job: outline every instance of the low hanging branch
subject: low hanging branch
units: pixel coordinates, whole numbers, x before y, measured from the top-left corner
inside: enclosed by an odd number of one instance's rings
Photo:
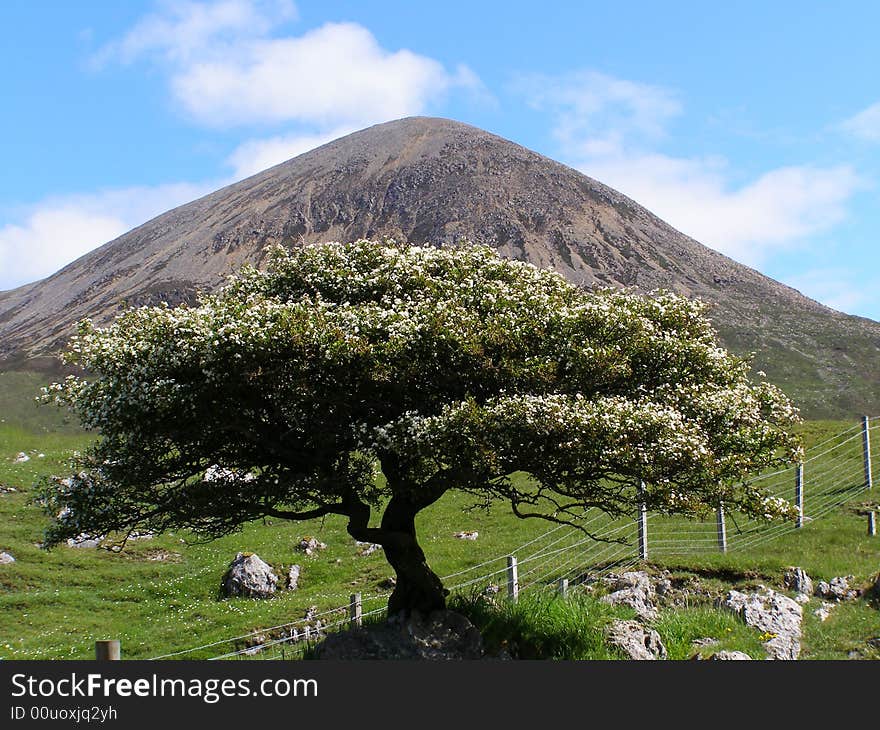
[[[47,484],[43,495],[53,520],[46,544],[85,534],[188,528],[210,538],[228,533],[262,516],[304,521],[335,513],[348,518],[349,535],[382,545],[399,578],[389,606],[395,613],[444,607],[446,591],[427,563],[416,536],[415,515],[450,491],[467,491],[484,504],[506,500],[517,515],[576,525],[583,510],[597,506],[612,515],[631,514],[643,500],[651,510],[696,515],[722,501],[732,508],[768,518],[792,515],[789,504],[771,499],[746,480],[755,471],[797,460],[800,446],[790,432],[798,414],[782,393],[768,382],[750,380],[748,363],[722,349],[700,303],[664,291],[645,296],[614,290],[583,291],[554,273],[502,258],[482,247],[438,249],[362,241],[270,250],[268,271],[246,268],[196,307],[146,307],[127,310],[105,329],[83,321],[65,356],[89,374],[48,387],[43,398],[70,408],[99,438],[78,460],[71,478]],[[382,512],[379,527],[369,526],[372,511]]]

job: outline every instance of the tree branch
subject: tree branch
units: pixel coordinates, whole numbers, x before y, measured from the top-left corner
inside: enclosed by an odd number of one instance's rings
[[[275,508],[267,508],[263,510],[266,515],[283,519],[292,520],[306,520],[324,516],[328,514],[337,514],[346,515],[347,513],[344,509],[344,505],[340,504],[332,504],[323,506],[315,509],[303,512],[296,512],[283,510],[279,510]]]

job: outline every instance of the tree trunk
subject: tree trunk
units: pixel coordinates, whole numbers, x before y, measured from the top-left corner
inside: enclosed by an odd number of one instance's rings
[[[395,570],[397,583],[389,601],[388,612],[391,617],[402,613],[407,616],[414,611],[427,614],[432,611],[445,609],[447,592],[439,578],[428,565],[424,553],[417,540],[415,530],[415,516],[421,506],[395,495],[388,503],[381,522],[381,530],[385,538],[382,543],[387,560]]]
[[[396,533],[394,538],[383,546],[388,561],[396,571],[396,585],[389,599],[388,609],[389,617],[401,614],[408,616],[414,611],[426,614],[434,610],[446,609],[446,596],[448,592],[443,586],[439,577],[431,570],[426,561],[425,556],[414,535],[403,537],[403,533]]]
[[[388,611],[389,617],[401,615],[408,617],[414,610],[425,614],[446,608],[446,597],[449,591],[444,588],[440,579],[428,566],[425,555],[416,538],[415,525],[415,514],[438,499],[446,490],[437,490],[420,494],[418,499],[413,499],[411,494],[396,493],[388,503],[382,517],[381,526],[377,528],[369,527],[370,507],[358,499],[351,499],[346,502],[344,514],[349,516],[348,533],[357,540],[373,542],[382,545],[386,558],[396,573],[396,586],[389,599]]]

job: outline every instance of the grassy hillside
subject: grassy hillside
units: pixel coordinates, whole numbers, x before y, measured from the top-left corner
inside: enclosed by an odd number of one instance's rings
[[[90,658],[95,639],[120,638],[126,658],[148,658],[219,641],[184,658],[219,656],[278,633],[267,629],[302,619],[308,609],[315,606],[326,624],[342,620],[349,593],[362,592],[366,611],[381,609],[388,591],[381,584],[393,574],[380,551],[363,557],[337,517],[307,523],[257,522],[238,533],[206,544],[193,543],[191,534],[171,533],[132,543],[121,553],[63,547],[47,552],[39,548],[45,517],[29,500],[31,484],[41,475],[63,473],[65,460],[90,440],[86,434],[34,432],[0,423],[0,483],[17,491],[0,493],[0,548],[17,558],[14,564],[0,565],[0,658]],[[784,566],[801,564],[815,580],[850,574],[863,586],[880,570],[880,539],[866,537],[865,517],[846,506],[772,541],[723,554],[713,550],[684,555],[658,553],[647,566],[650,570],[668,569],[675,577],[697,581],[710,591],[761,583],[778,587]],[[488,512],[465,510],[470,501],[458,495],[449,495],[420,516],[418,528],[430,563],[441,576],[453,576],[445,584],[475,582],[462,588],[462,596],[491,582],[503,585],[504,555],[551,530],[546,522],[517,520],[501,505]],[[864,650],[866,640],[880,635],[880,611],[864,600],[838,608],[824,624],[807,612],[804,658],[846,658],[851,650]],[[218,600],[218,586],[226,567],[237,551],[253,551],[282,571],[295,562],[303,567],[300,589],[263,601],[243,599]],[[692,611],[665,613],[660,622],[666,641],[683,646],[684,637],[712,629],[726,633],[724,620],[696,605]],[[805,429],[807,444],[816,443],[852,424],[810,423]],[[316,535],[328,548],[308,557],[294,548],[302,536]],[[588,546],[548,558],[550,568],[581,557],[597,554]],[[713,531],[713,523],[680,522],[669,527],[684,539],[693,530]],[[547,574],[523,564],[520,582],[532,591]],[[632,555],[633,547],[611,545],[606,555]],[[457,540],[455,531],[478,530],[477,541]],[[225,640],[259,630],[259,636],[230,642]],[[31,456],[28,462],[14,463],[15,454],[23,451]],[[743,647],[754,641],[747,632],[737,640]],[[878,497],[862,493],[855,503]]]
[[[0,425],[16,426],[27,432],[44,434],[57,433],[75,434],[82,432],[77,422],[58,408],[43,406],[35,402],[41,388],[59,377],[31,371],[8,371],[0,373]]]

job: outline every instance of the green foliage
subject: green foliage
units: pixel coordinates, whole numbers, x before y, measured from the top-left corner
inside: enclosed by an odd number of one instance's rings
[[[743,482],[750,473],[797,458],[800,446],[789,430],[797,420],[795,409],[775,386],[749,381],[748,364],[721,349],[700,303],[661,291],[650,297],[612,290],[584,292],[557,275],[520,262],[502,260],[488,248],[435,249],[362,242],[272,250],[269,271],[247,269],[195,308],[144,307],[126,311],[104,330],[83,322],[67,359],[93,375],[71,378],[46,390],[45,399],[70,407],[101,438],[78,462],[74,476],[45,485],[44,498],[56,520],[46,538],[52,544],[74,535],[188,528],[219,537],[258,517],[303,518],[337,513],[349,517],[365,538],[385,544],[419,511],[453,489],[475,494],[480,501],[507,500],[517,514],[568,522],[593,505],[616,515],[632,512],[643,480],[649,510],[698,515],[722,500],[748,514],[770,518],[791,514],[791,508]],[[390,497],[396,524],[367,530],[369,510]],[[531,476],[527,483],[508,478],[518,470]]]

